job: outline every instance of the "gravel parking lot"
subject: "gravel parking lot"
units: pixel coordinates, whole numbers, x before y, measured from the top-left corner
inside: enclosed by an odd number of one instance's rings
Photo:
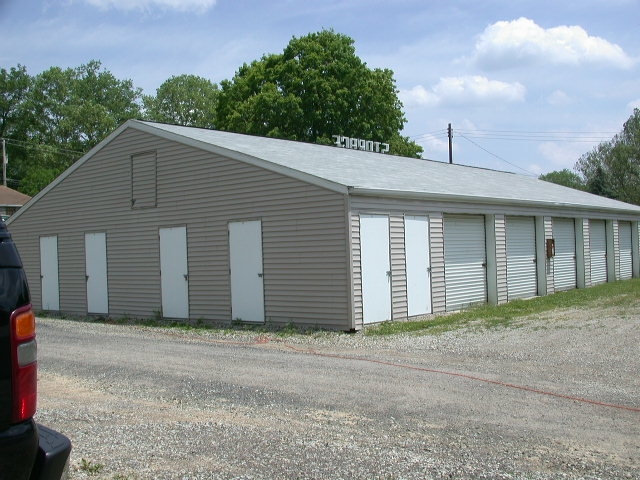
[[[640,479],[640,307],[561,310],[527,319],[518,325],[487,330],[465,329],[435,336],[404,335],[380,338],[335,333],[285,337],[273,335],[135,327],[39,318],[38,327],[40,376],[38,421],[63,432],[72,439],[71,478],[128,479],[449,479]]]

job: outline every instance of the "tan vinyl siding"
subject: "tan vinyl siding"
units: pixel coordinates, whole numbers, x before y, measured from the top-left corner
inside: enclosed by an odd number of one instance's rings
[[[507,256],[506,233],[506,221],[504,215],[495,215],[495,227],[496,249],[496,272],[497,294],[497,303],[500,304],[507,302],[508,298],[507,269]]]
[[[351,233],[352,253],[353,297],[353,303],[355,328],[362,328],[364,323],[363,314],[362,272],[361,251],[360,234],[360,216],[356,213],[352,213],[351,218]]]
[[[136,154],[131,156],[131,185],[132,189],[131,200],[131,204],[132,208],[147,208],[156,207],[157,201],[157,151]]]
[[[638,278],[640,275],[640,222],[634,221],[632,224],[632,247],[634,256],[633,259],[633,274],[634,278]]]
[[[622,280],[630,279],[633,275],[633,258],[632,223],[625,221],[618,221],[618,242],[619,246],[618,251],[619,252],[618,256],[620,269],[619,272],[619,278]]]
[[[585,243],[584,231],[585,229],[585,219],[581,218],[576,218],[574,222],[576,238],[576,261],[577,283],[577,288],[585,288],[586,284],[586,274],[585,253],[588,243]]]
[[[446,296],[444,250],[444,236],[443,215],[434,213],[429,215],[430,229],[430,240],[432,295],[432,305],[433,313],[443,313],[446,309]]]
[[[555,292],[555,288],[553,270],[553,258],[546,258],[546,275],[547,293],[549,294]],[[553,227],[552,218],[545,216],[544,219],[544,235],[545,241],[553,238]]]
[[[390,250],[391,270],[392,274],[391,278],[392,312],[392,319],[400,319],[407,318],[408,314],[407,285],[405,248],[404,221],[404,215],[390,215]]]
[[[14,239],[28,278],[32,304],[35,310],[42,310],[40,259],[40,236],[46,236],[49,234],[34,232],[27,235],[20,235],[15,226],[9,228]]]
[[[71,311],[86,311],[86,276],[84,248],[84,233],[80,234],[67,234],[58,236],[58,264],[60,292],[60,305],[69,305]]]
[[[343,215],[336,214],[344,207],[339,195],[334,195],[334,206],[328,201],[306,199],[306,207],[298,203],[299,212],[294,227],[297,234],[292,236],[291,216],[263,217],[263,257],[265,288],[265,309],[267,321],[286,323],[292,321],[298,323],[302,319],[311,326],[332,324],[337,328],[347,328],[346,322],[348,307],[347,261],[344,236]],[[312,213],[321,204],[328,209]]]
[[[582,219],[583,250],[584,264],[584,278],[585,286],[592,286],[591,275],[591,251],[590,246],[591,242],[590,235],[590,222],[588,218]]]
[[[613,220],[607,220],[605,224],[606,233],[607,239],[607,281],[612,282],[616,280],[616,249],[615,245],[617,234],[617,232],[614,236],[616,222]]]
[[[83,239],[85,233],[99,230],[107,232],[109,298],[111,315],[151,316],[161,308],[158,228],[186,225],[188,233],[190,318],[223,321],[231,321],[230,307],[228,221],[262,219],[265,284],[265,313],[267,320],[276,323],[294,321],[301,325],[349,328],[349,273],[345,226],[346,196],[250,165],[172,142],[135,130],[126,130],[30,207],[11,227],[23,255],[35,302],[40,300],[38,236],[48,232],[59,235],[61,311],[86,314],[86,294]],[[157,151],[157,208],[131,209],[131,155]]]
[[[347,245],[345,245],[346,254],[348,259],[348,276],[350,280],[349,285],[349,299],[350,303],[349,308],[349,318],[350,320],[349,331],[354,331],[356,328],[356,315],[354,282],[354,254],[353,235],[352,218],[350,202],[350,197],[347,196],[346,206],[344,214],[345,221],[344,223],[345,235],[348,240]]]
[[[150,226],[137,228],[133,226],[109,229],[107,241],[108,255],[107,259],[108,269],[110,310],[110,315],[142,317],[149,316],[161,311],[159,241],[158,229],[154,225]],[[61,305],[62,310],[66,310],[66,305]]]
[[[620,248],[619,225],[618,221],[612,221],[613,229],[613,241],[614,263],[614,276],[615,280],[620,280]]]

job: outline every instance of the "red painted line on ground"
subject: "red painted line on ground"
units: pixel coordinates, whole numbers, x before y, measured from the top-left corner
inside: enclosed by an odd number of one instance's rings
[[[415,366],[367,358],[348,357],[343,355],[323,353],[312,349],[303,349],[284,343],[284,346],[298,353],[308,354],[317,356],[347,360],[353,360],[418,371],[442,375],[452,376],[499,386],[538,394],[577,402],[588,404],[640,413],[640,408],[630,406],[615,404],[564,394],[539,389],[510,383],[497,380],[493,380],[473,375]]]
[[[528,392],[592,405],[640,413],[640,408],[630,406],[608,403],[576,396],[558,393],[544,390],[481,377],[462,373],[396,363],[368,358],[354,357],[336,354],[325,353],[312,349],[308,349],[297,347],[280,340],[275,340],[276,343],[283,346],[288,349],[297,353],[323,357],[372,363],[393,367],[449,376],[462,378],[470,380]],[[199,340],[214,343],[243,346],[255,346],[268,344],[274,341],[266,336],[259,336],[253,341],[237,341],[199,338]]]

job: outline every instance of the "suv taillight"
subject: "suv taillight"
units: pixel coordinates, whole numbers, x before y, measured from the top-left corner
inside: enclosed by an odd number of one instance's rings
[[[12,421],[18,423],[33,417],[36,411],[37,391],[37,351],[35,325],[35,316],[29,304],[13,312],[10,319],[11,333],[12,375],[12,392],[13,396]]]

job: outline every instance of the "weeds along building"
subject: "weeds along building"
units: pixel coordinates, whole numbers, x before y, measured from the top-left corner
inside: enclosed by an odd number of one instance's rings
[[[619,202],[515,174],[357,150],[130,120],[85,155],[13,216],[9,224],[23,258],[36,309],[80,315],[155,317],[230,323],[234,320],[349,330],[362,328],[366,324],[456,310],[484,302],[495,304],[640,275],[639,227],[640,207]]]

